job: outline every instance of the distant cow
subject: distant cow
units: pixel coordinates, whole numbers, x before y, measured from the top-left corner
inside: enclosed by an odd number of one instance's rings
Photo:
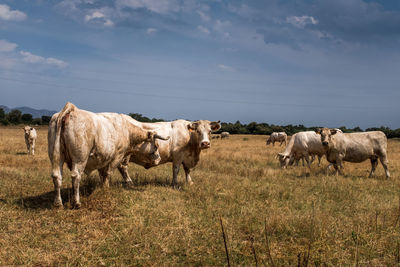
[[[210,148],[211,144],[210,139],[211,132],[219,130],[221,126],[219,121],[211,122],[207,120],[201,120],[193,122],[184,120],[178,120],[170,122],[143,123],[132,119],[138,126],[146,130],[155,130],[162,135],[167,135],[171,137],[169,141],[159,141],[159,148],[161,159],[160,163],[150,164],[145,162],[139,153],[134,153],[126,158],[119,168],[120,173],[124,178],[127,183],[131,182],[127,169],[128,161],[133,162],[142,166],[147,169],[155,166],[169,162],[172,162],[173,170],[172,186],[177,186],[177,178],[181,163],[185,171],[186,181],[189,184],[193,184],[190,174],[191,169],[196,166],[200,158],[200,154],[202,150]],[[143,150],[146,145],[142,145]]]
[[[213,134],[212,139],[219,139],[220,137],[220,135],[214,135]]]
[[[291,164],[296,160],[297,164],[300,159],[305,159],[309,168],[316,155],[318,156],[319,164],[320,164],[321,157],[325,154],[325,150],[321,143],[320,138],[314,131],[306,131],[294,134],[291,138],[283,153],[279,153],[278,155],[281,167],[284,168]],[[309,156],[314,158],[310,161]]]
[[[228,138],[230,137],[230,133],[228,132],[222,132],[221,135],[221,139]]]
[[[144,154],[140,155],[151,164],[157,164],[160,160],[160,156],[157,147],[156,139],[168,140],[159,136],[154,132],[142,129],[129,121],[129,116],[123,114],[111,113],[94,113],[79,109],[71,103],[67,103],[61,112],[53,115],[50,122],[48,132],[48,153],[52,167],[52,176],[56,193],[54,203],[55,206],[62,206],[62,202],[60,190],[62,179],[62,170],[64,161],[71,171],[73,195],[72,198],[72,207],[79,208],[81,204],[79,197],[79,183],[83,173],[89,174],[94,170],[98,170],[104,186],[108,186],[108,179],[111,171],[120,164],[122,160],[126,157],[141,144],[146,143],[150,149]]]
[[[276,142],[280,142],[280,147],[284,142],[286,146],[287,144],[287,134],[284,132],[273,132],[267,140],[266,143],[266,145],[270,145],[268,144],[272,143],[274,147],[274,143]]]
[[[30,154],[34,155],[35,149],[35,145],[37,137],[37,135],[36,131],[33,127],[27,126],[26,125],[23,129],[24,131],[24,135],[25,141],[27,148],[27,153]]]
[[[320,135],[320,139],[326,152],[327,160],[333,164],[337,174],[339,171],[342,175],[343,161],[358,163],[370,159],[372,168],[369,177],[373,176],[378,163],[378,157],[382,164],[387,178],[390,178],[390,174],[388,169],[387,150],[387,139],[385,134],[380,131],[376,131],[357,133],[340,133],[335,129],[323,128],[319,128],[314,131]]]

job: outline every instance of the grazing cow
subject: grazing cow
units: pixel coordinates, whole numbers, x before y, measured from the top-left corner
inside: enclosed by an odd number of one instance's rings
[[[144,143],[152,148],[145,154],[140,155],[152,164],[156,164],[160,161],[160,157],[156,140],[157,139],[167,140],[169,138],[161,138],[156,132],[144,130],[129,121],[130,116],[114,113],[94,113],[79,109],[71,103],[67,103],[61,112],[53,115],[50,122],[48,132],[48,153],[52,167],[52,174],[55,190],[55,194],[54,206],[62,206],[62,201],[60,191],[62,179],[62,170],[64,161],[71,171],[73,195],[72,202],[72,207],[79,208],[81,204],[79,197],[79,183],[83,173],[88,175],[94,170],[98,170],[104,186],[109,186],[108,177],[113,168],[119,166],[120,162],[132,152],[140,145]]]
[[[314,131],[320,135],[320,140],[326,152],[327,160],[333,164],[337,174],[339,171],[342,175],[343,161],[358,163],[362,162],[370,158],[372,168],[369,177],[373,176],[378,163],[378,157],[382,164],[387,178],[390,178],[390,174],[388,169],[387,150],[387,139],[385,134],[380,131],[376,131],[356,133],[340,133],[335,129],[323,128],[319,128]]]
[[[287,144],[287,134],[284,132],[273,132],[267,140],[266,143],[266,145],[270,145],[268,144],[272,143],[274,147],[274,143],[276,142],[280,142],[280,147],[284,142],[286,146]]]
[[[221,139],[228,138],[230,137],[230,133],[228,132],[222,132],[221,135]]]
[[[278,157],[282,168],[286,168],[289,164],[293,164],[293,160],[297,162],[301,159],[305,159],[309,168],[310,168],[310,165],[314,159],[314,155],[317,155],[319,160],[318,166],[320,166],[321,157],[325,154],[325,150],[322,145],[319,136],[313,131],[307,131],[294,134],[291,138],[283,153],[278,153]],[[309,156],[313,156],[313,158],[310,162]]]
[[[217,121],[211,122],[207,120],[201,120],[193,122],[184,120],[178,120],[170,122],[142,123],[132,119],[138,126],[146,130],[157,130],[157,132],[163,135],[167,135],[171,137],[169,141],[159,141],[159,148],[161,160],[158,164],[151,164],[144,162],[140,153],[134,153],[130,155],[130,158],[126,158],[118,169],[127,183],[132,183],[127,170],[128,161],[141,165],[147,169],[155,166],[169,162],[172,162],[173,174],[172,185],[177,186],[177,178],[181,163],[182,164],[185,172],[186,180],[189,185],[193,184],[190,174],[191,169],[196,166],[200,158],[200,152],[204,149],[210,148],[210,139],[211,132],[219,130],[221,126]],[[146,145],[142,145],[142,149],[144,149]]]
[[[27,148],[27,153],[30,154],[34,155],[35,149],[35,145],[37,137],[37,135],[36,131],[33,127],[27,126],[26,126],[23,128],[24,132],[25,141]]]

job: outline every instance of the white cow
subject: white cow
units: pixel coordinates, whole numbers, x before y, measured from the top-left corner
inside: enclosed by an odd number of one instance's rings
[[[390,174],[388,169],[387,150],[387,139],[385,134],[380,131],[376,131],[356,133],[339,133],[336,129],[322,128],[318,128],[315,132],[320,135],[320,139],[326,152],[327,160],[333,164],[337,174],[338,172],[342,173],[343,165],[343,161],[358,163],[370,159],[372,168],[369,177],[373,176],[378,163],[378,157],[382,164],[387,178],[390,178]]]
[[[152,131],[144,130],[130,122],[129,116],[123,114],[111,113],[94,113],[79,109],[71,103],[67,103],[61,112],[53,115],[50,122],[48,132],[48,153],[52,167],[52,174],[55,190],[55,194],[54,206],[62,206],[62,201],[60,191],[62,180],[62,170],[64,162],[71,171],[73,195],[72,202],[72,207],[79,208],[81,204],[79,197],[79,183],[83,173],[89,174],[94,170],[98,170],[104,186],[109,186],[108,180],[110,172],[121,163],[121,161],[141,145],[145,143],[150,148],[141,155],[145,160],[151,164],[157,164],[160,160],[156,139],[168,140],[164,138]]]
[[[230,137],[230,133],[228,132],[222,132],[221,135],[221,139],[228,138]]]
[[[172,185],[176,187],[178,174],[181,164],[183,166],[188,184],[193,184],[190,174],[191,169],[196,166],[200,158],[200,154],[203,149],[208,149],[211,145],[210,140],[211,132],[219,130],[221,126],[219,121],[211,122],[207,120],[201,120],[193,122],[184,120],[178,120],[170,122],[142,123],[132,119],[136,125],[147,130],[155,130],[162,135],[167,135],[171,137],[169,141],[159,141],[159,147],[161,162],[154,164],[150,164],[144,161],[140,153],[134,153],[130,155],[130,158],[126,158],[119,168],[119,170],[126,182],[130,183],[132,182],[127,170],[128,161],[141,165],[147,169],[155,166],[169,162],[172,162],[173,174]],[[145,149],[148,144],[143,144],[140,149]]]
[[[268,144],[272,143],[274,147],[274,143],[276,142],[280,142],[280,147],[284,142],[286,146],[287,144],[287,134],[284,132],[273,132],[267,140],[266,143],[266,145],[270,145]]]
[[[311,163],[309,156],[314,156],[314,155],[318,156],[319,162],[319,167],[321,158],[325,154],[325,150],[321,143],[320,138],[314,131],[306,131],[304,132],[300,132],[293,135],[290,140],[283,153],[278,153],[280,164],[282,168],[286,168],[289,164],[300,159],[304,158],[306,161],[309,168]]]
[[[37,137],[37,133],[35,129],[34,128],[29,126],[25,126],[23,129],[24,131],[24,135],[25,141],[27,148],[27,153],[30,154],[34,155],[35,149],[35,145]]]

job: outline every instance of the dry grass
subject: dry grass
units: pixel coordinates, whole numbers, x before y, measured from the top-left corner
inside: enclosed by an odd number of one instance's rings
[[[265,145],[266,136],[233,136],[228,140],[212,140],[212,148],[202,154],[201,162],[192,173],[195,185],[186,187],[182,171],[179,178],[182,186],[182,190],[174,190],[169,185],[172,173],[170,164],[147,170],[132,164],[129,170],[136,186],[126,189],[118,172],[114,172],[112,186],[107,190],[100,188],[97,174],[83,180],[82,209],[70,210],[67,203],[63,210],[52,209],[53,189],[47,152],[47,128],[39,128],[36,155],[32,156],[26,155],[22,128],[0,128],[0,265],[81,265],[85,266],[106,265],[222,265],[227,263],[220,221],[221,216],[227,237],[227,246],[232,265],[255,265],[255,260],[264,265],[301,265],[395,265],[400,261],[400,189],[399,185],[400,141],[390,140],[388,144],[391,176],[390,181],[384,178],[383,168],[379,164],[375,178],[366,178],[370,169],[370,163],[355,164],[347,163],[345,167],[345,176],[326,175],[314,162],[310,175],[305,167],[293,167],[286,170],[279,169],[275,154],[284,149]],[[68,202],[69,198],[70,178],[67,170],[63,184],[63,201]],[[270,258],[266,241],[266,235],[269,240]]]

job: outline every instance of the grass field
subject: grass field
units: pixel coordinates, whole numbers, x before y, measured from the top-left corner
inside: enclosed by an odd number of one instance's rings
[[[69,173],[64,167],[63,193],[64,209],[52,209],[53,188],[47,151],[47,128],[38,128],[36,156],[27,155],[23,135],[23,130],[19,127],[0,128],[0,266],[9,265],[45,266],[49,265],[98,266],[156,265],[228,265],[226,256],[220,218],[224,226],[231,265],[314,265],[318,266],[357,265],[377,266],[398,265],[400,261],[400,185],[399,181],[400,159],[400,141],[390,139],[388,145],[389,167],[393,178],[386,180],[380,163],[374,178],[366,178],[370,170],[370,161],[359,164],[345,163],[345,176],[328,175],[314,163],[310,174],[306,167],[291,167],[286,170],[281,170],[275,155],[285,149],[278,146],[265,146],[266,136],[233,136],[228,140],[212,140],[211,149],[202,153],[200,163],[192,173],[194,186],[187,186],[184,181],[183,168],[179,176],[181,190],[171,189],[172,165],[167,164],[147,170],[131,163],[129,171],[135,185],[130,188],[125,187],[118,172],[113,172],[111,188],[107,189],[100,188],[97,172],[82,181],[82,208],[78,210],[68,209],[71,184]],[[328,166],[324,158],[322,166]]]

